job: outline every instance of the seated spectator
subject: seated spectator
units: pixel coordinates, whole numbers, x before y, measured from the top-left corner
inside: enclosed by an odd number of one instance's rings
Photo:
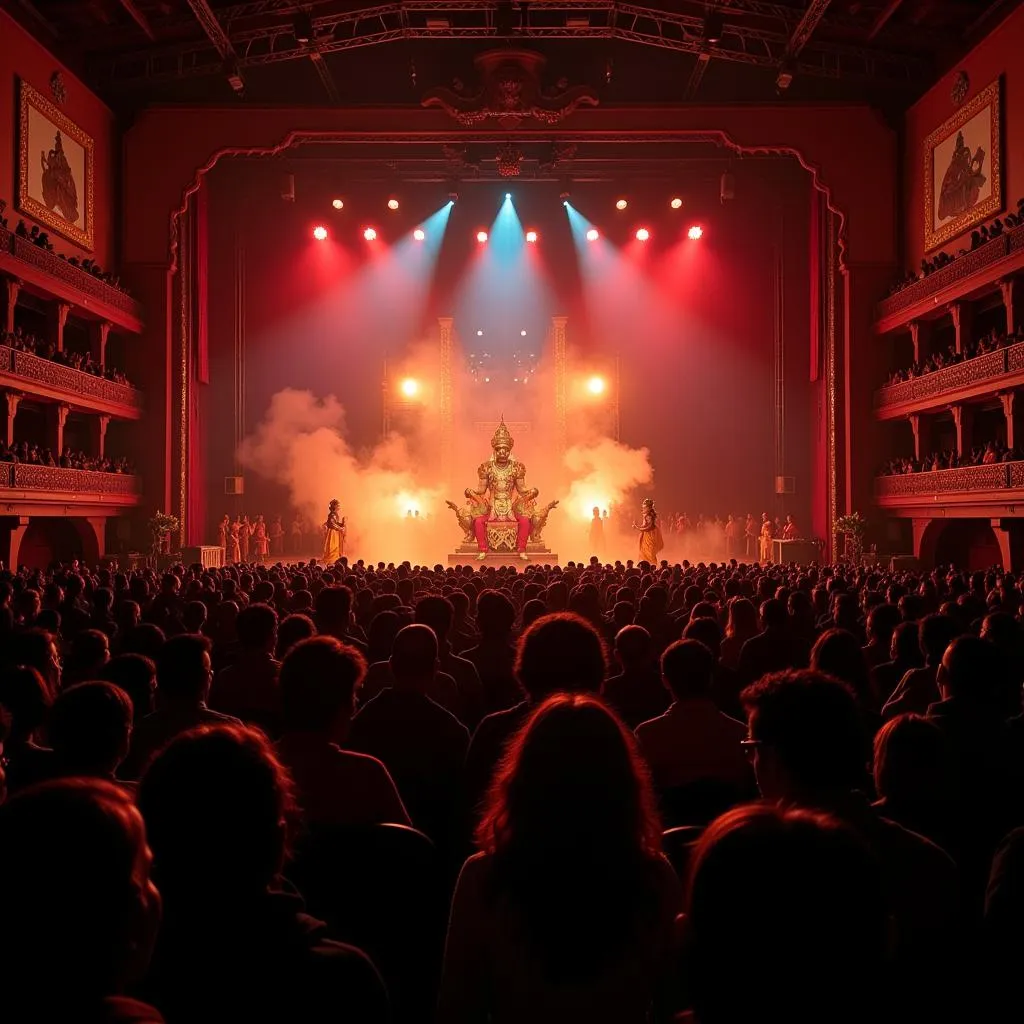
[[[795,667],[804,667],[807,663],[808,653],[791,628],[785,603],[773,598],[765,601],[761,606],[760,617],[762,632],[749,639],[743,644],[738,665],[738,674],[744,683],[753,682],[769,673]]]
[[[301,641],[316,636],[316,628],[314,622],[309,616],[297,613],[286,615],[280,622],[278,627],[275,657],[279,662],[283,660],[289,650]]]
[[[139,786],[138,804],[146,823],[156,879],[164,899],[165,917],[145,990],[170,1024],[239,1021],[308,1021],[332,1018],[378,1024],[388,1021],[387,997],[375,968],[360,951],[330,940],[322,923],[305,915],[300,898],[279,888],[279,877],[287,858],[289,832],[296,816],[290,780],[260,732],[239,725],[199,728],[175,737],[153,760]]]
[[[885,1019],[889,919],[883,879],[876,859],[854,831],[822,812],[762,805],[739,808],[717,819],[703,834],[693,856],[686,901],[684,970],[696,1020],[703,1024],[734,1024],[741,1021],[776,1021],[787,1024],[852,1024]]]
[[[905,621],[899,623],[893,631],[890,643],[889,660],[878,665],[870,673],[871,686],[883,707],[889,700],[903,676],[913,669],[921,667],[923,661],[918,640],[919,627],[915,621]]]
[[[109,682],[92,681],[75,685],[63,691],[54,703],[50,716],[49,731],[57,773],[64,777],[77,776],[90,777],[115,782],[117,769],[127,755],[132,728],[132,707],[130,698],[124,691]]]
[[[661,658],[661,672],[665,686],[674,700],[665,713],[638,726],[636,732],[638,746],[651,771],[653,782],[661,795],[672,825],[704,823],[734,803],[753,796],[753,780],[741,746],[746,733],[746,725],[721,713],[712,698],[714,658],[710,650],[696,640],[686,639],[672,644]],[[695,820],[678,820],[684,807],[697,815]]]
[[[208,614],[206,605],[201,600],[193,600],[186,603],[182,613],[182,625],[185,632],[191,634],[199,634],[203,633]]]
[[[674,920],[680,905],[679,881],[660,851],[660,829],[649,784],[629,732],[596,698],[581,694],[560,694],[537,707],[517,737],[495,782],[477,836],[481,851],[465,863],[455,891],[447,941],[437,1024],[464,1024],[481,1021],[577,1021],[640,1024],[647,1021],[670,964]]]
[[[105,667],[110,658],[109,643],[107,636],[103,632],[93,629],[83,629],[75,634],[71,642],[71,651],[63,667],[63,685],[67,687],[86,681],[100,678]]]
[[[298,801],[309,824],[358,825],[385,823],[412,824],[386,767],[376,758],[344,749],[355,707],[355,694],[365,673],[365,663],[360,653],[330,637],[315,637],[299,642],[287,655],[280,672],[283,735],[278,745],[279,754],[295,780]]]
[[[892,635],[900,622],[900,615],[897,606],[890,604],[879,604],[869,611],[866,622],[867,643],[864,648],[864,656],[870,671],[891,660],[891,651]]]
[[[176,735],[200,725],[239,724],[238,720],[209,709],[206,704],[212,674],[208,641],[205,637],[184,634],[172,638],[163,645],[157,659],[157,709],[140,722],[133,732],[129,755],[122,765],[121,776],[126,779],[136,779],[152,755]]]
[[[12,636],[6,650],[0,653],[9,666],[25,666],[35,669],[41,677],[46,687],[50,704],[55,699],[62,687],[62,661],[55,636],[47,631],[35,627],[21,632],[16,631]]]
[[[154,710],[154,699],[156,688],[156,667],[153,661],[141,655],[135,654],[122,654],[111,659],[104,668],[101,677],[124,691],[132,701],[133,713],[133,727]]]
[[[445,598],[428,596],[417,601],[415,608],[415,621],[431,627],[437,637],[439,652],[438,670],[454,678],[457,689],[457,702],[453,706],[443,705],[472,732],[483,716],[483,688],[474,663],[453,654],[449,638],[453,625],[455,612],[452,602]]]
[[[477,604],[476,624],[480,635],[477,645],[466,650],[463,656],[475,665],[481,681],[484,697],[484,713],[489,714],[509,708],[522,701],[522,691],[515,679],[514,667],[516,652],[512,637],[516,614],[514,605],[504,593],[488,589],[480,595]]]
[[[332,636],[342,643],[356,648],[365,657],[367,652],[366,645],[353,631],[354,623],[352,612],[352,592],[347,586],[326,586],[315,597],[315,618],[318,634]]]
[[[728,619],[722,644],[722,664],[733,670],[738,668],[741,651],[745,642],[759,633],[759,628],[757,611],[752,601],[744,597],[735,597],[730,600],[728,608]]]
[[[614,640],[614,655],[621,671],[605,680],[601,692],[603,698],[615,710],[630,729],[634,729],[641,723],[662,713],[668,705],[669,699],[654,657],[655,653],[651,635],[642,625],[629,625],[619,631]]]
[[[3,908],[3,927],[0,931],[0,961],[4,968],[4,1019],[12,1022],[45,1021],[105,1022],[109,1024],[163,1024],[156,1009],[125,996],[139,984],[148,966],[160,919],[160,897],[150,879],[150,860],[143,821],[127,795],[116,786],[97,780],[74,779],[47,783],[17,795],[0,808],[0,904]]]
[[[384,690],[361,708],[351,721],[349,749],[373,756],[384,764],[391,776],[414,825],[440,845],[449,840],[454,823],[454,814],[469,737],[465,727],[452,715],[427,695],[438,662],[436,637],[428,626],[417,624],[404,627],[397,635],[390,663],[394,685]]]
[[[276,647],[278,623],[276,611],[267,604],[255,603],[239,612],[235,626],[240,649],[234,661],[216,674],[210,695],[210,703],[216,710],[233,716],[248,724],[257,725],[273,739],[280,734],[280,696],[278,686],[279,662],[273,657]]]
[[[603,641],[593,626],[571,613],[556,613],[538,618],[521,635],[517,646],[516,677],[525,694],[525,699],[510,709],[487,716],[475,730],[466,758],[465,777],[466,809],[473,816],[480,801],[489,789],[494,769],[503,756],[508,742],[523,724],[533,708],[557,691],[599,693],[607,672],[607,659]]]
[[[53,700],[51,693],[37,669],[25,666],[0,670],[0,731],[7,792],[12,794],[35,783],[51,778],[55,771],[53,752],[39,743]]]
[[[858,703],[870,724],[872,733],[879,706],[875,696],[871,691],[868,665],[859,637],[843,628],[829,628],[819,636],[812,649],[810,659],[810,669],[839,679],[848,684],[858,699]]]
[[[960,631],[957,621],[948,615],[931,614],[920,620],[918,636],[919,647],[924,660],[924,666],[906,673],[882,710],[882,718],[887,720],[900,714],[909,712],[924,714],[930,705],[939,699],[937,676],[944,653]]]

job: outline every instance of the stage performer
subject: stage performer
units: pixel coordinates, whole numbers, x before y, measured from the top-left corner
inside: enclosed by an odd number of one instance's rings
[[[326,536],[325,534],[323,559],[325,564],[332,565],[344,555],[344,542],[346,531],[346,518],[339,516],[340,502],[336,499],[332,499],[329,505],[328,515],[325,524]]]
[[[241,560],[244,564],[250,562],[250,544],[252,532],[252,527],[247,515],[243,515],[241,521],[239,529],[239,540]]]
[[[653,500],[649,498],[642,501],[642,516],[640,525],[633,523],[633,528],[639,531],[639,555],[640,561],[644,561],[652,565],[657,565],[657,558],[664,546],[658,515]]]
[[[270,553],[272,557],[280,558],[283,554],[283,546],[284,530],[280,515],[275,515],[268,530]]]
[[[228,536],[230,528],[230,519],[228,515],[224,515],[218,526],[218,543],[225,551],[225,558],[227,557],[228,541]]]
[[[266,558],[269,552],[269,546],[266,525],[263,515],[258,515],[253,528],[253,538],[254,554],[257,560],[263,562]]]
[[[521,502],[533,502],[540,493],[534,488],[527,488],[525,481],[526,465],[510,457],[514,441],[502,419],[491,440],[492,454],[491,459],[478,467],[478,489],[466,488],[465,495],[469,501],[490,499],[490,515],[479,515],[473,518],[473,530],[479,550],[478,560],[483,561],[488,552],[487,522],[517,522],[516,548],[520,559],[528,561],[526,550],[532,524],[527,516],[517,513],[513,507],[513,494],[517,495]]]
[[[233,564],[240,562],[240,519],[236,516],[235,520],[231,524],[229,534],[229,540],[227,558],[228,562]]]
[[[736,557],[737,542],[739,530],[739,525],[734,515],[729,514],[724,529],[726,556],[726,560],[731,560]]]
[[[787,514],[786,521],[782,534],[783,539],[788,541],[800,539],[801,535],[799,529],[794,521],[792,514]]]
[[[604,524],[601,516],[601,512],[600,508],[595,506],[592,510],[592,518],[589,530],[589,536],[590,554],[600,556],[604,554]]]
[[[746,543],[746,557],[751,559],[755,558],[757,553],[758,533],[758,528],[753,513],[748,513],[746,517],[744,532]]]
[[[766,563],[771,562],[772,555],[771,552],[772,542],[775,532],[775,527],[768,513],[763,513],[760,531],[760,547],[759,558],[762,563]]]
[[[303,543],[304,523],[301,514],[297,511],[291,525],[291,553],[294,555],[302,554]]]

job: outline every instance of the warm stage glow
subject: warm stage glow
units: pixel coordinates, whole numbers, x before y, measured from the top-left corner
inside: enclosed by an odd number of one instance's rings
[[[318,241],[325,241],[328,237],[328,230],[322,225],[317,225],[313,230],[313,237]]]
[[[372,227],[368,227],[363,231],[363,236],[366,241],[372,241],[376,240],[377,236],[377,231]]]
[[[648,229],[642,227],[636,231],[635,237],[639,241],[643,242],[647,241],[650,237],[650,233]]]
[[[594,228],[590,228],[586,234],[586,238],[588,242],[593,242],[598,240],[599,236],[599,232]]]
[[[481,230],[477,232],[476,237],[477,242],[481,244],[488,242],[488,234],[485,230]]]
[[[592,376],[587,382],[587,389],[592,395],[599,396],[605,392],[606,386],[605,380],[601,377],[597,376]]]
[[[535,230],[531,230],[526,232],[525,237],[526,243],[536,243],[538,239],[538,234]]]
[[[342,210],[344,207],[344,201],[340,198],[336,198],[332,201],[332,205],[335,210]]]
[[[615,205],[617,210],[625,210],[628,206],[628,202],[625,198],[621,198],[616,201]]]
[[[683,204],[683,200],[679,197],[675,197],[670,200],[670,205],[672,209],[677,210],[681,208]]]
[[[414,230],[413,235],[414,240],[419,241],[423,241],[426,237],[425,233],[422,229],[418,228]]]
[[[399,201],[395,198],[390,198],[387,203],[388,209],[394,211],[399,208]]]
[[[603,495],[599,497],[594,496],[582,498],[578,506],[578,515],[582,520],[593,521],[593,509],[606,510],[611,503],[607,497]]]
[[[695,241],[701,239],[703,235],[703,228],[699,225],[693,225],[688,230],[687,234],[689,239]]]
[[[400,389],[402,394],[408,398],[413,398],[418,395],[420,388],[419,382],[412,378],[406,378],[401,382]]]

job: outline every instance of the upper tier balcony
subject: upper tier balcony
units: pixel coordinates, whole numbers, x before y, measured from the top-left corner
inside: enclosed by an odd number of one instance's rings
[[[987,396],[997,392],[1024,387],[1024,341],[975,357],[911,379],[880,388],[875,394],[876,418],[887,420],[902,418],[911,414]]]
[[[138,505],[141,501],[142,483],[140,476],[63,468],[32,464],[0,463],[0,506],[11,512],[23,514],[63,514],[74,508],[76,515],[88,514],[81,509],[94,509],[97,514],[114,514],[121,509]]]
[[[16,391],[66,404],[74,410],[106,414],[116,418],[138,420],[142,414],[142,393],[136,388],[100,377],[27,352],[0,345],[0,388]]]
[[[1016,510],[1024,511],[1024,461],[966,466],[925,472],[880,476],[875,479],[876,505],[909,516],[937,516],[947,513],[958,516],[998,516],[1019,514]]]

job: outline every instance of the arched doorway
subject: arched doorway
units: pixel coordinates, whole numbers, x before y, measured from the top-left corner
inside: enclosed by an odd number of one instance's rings
[[[987,519],[951,519],[946,521],[935,541],[935,563],[950,563],[970,571],[984,570],[994,566],[1003,566],[1003,556],[993,528]]]
[[[81,534],[72,519],[61,517],[32,517],[23,535],[17,557],[17,563],[32,569],[44,569],[55,561],[69,561],[75,558],[84,559],[86,548]]]

